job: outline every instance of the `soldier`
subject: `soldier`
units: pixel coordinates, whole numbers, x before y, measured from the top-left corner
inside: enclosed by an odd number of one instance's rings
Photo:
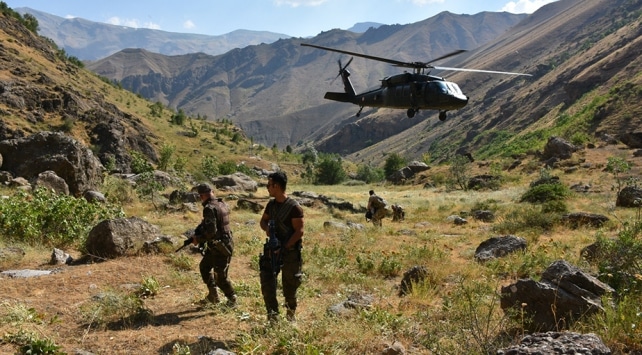
[[[297,306],[297,289],[301,285],[302,271],[302,258],[301,253],[304,230],[304,216],[302,208],[297,202],[286,195],[287,177],[284,172],[276,172],[268,175],[267,189],[271,198],[267,205],[260,221],[260,226],[270,238],[270,225],[273,220],[274,229],[280,248],[269,255],[262,255],[260,261],[260,276],[261,288],[269,322],[278,319],[279,313],[277,295],[277,272],[271,264],[270,258],[278,256],[278,261],[281,265],[283,295],[285,299],[286,314],[288,321],[295,321],[295,313]]]
[[[210,302],[215,304],[219,302],[217,287],[221,289],[227,299],[227,306],[235,307],[237,299],[235,291],[228,277],[228,271],[234,247],[233,237],[229,225],[229,209],[223,200],[216,198],[209,185],[201,184],[196,187],[203,206],[203,220],[196,229],[195,235],[186,241],[194,244],[205,243],[206,247],[201,261],[199,265],[200,273],[203,281],[207,286],[209,292],[203,302]]]
[[[369,197],[367,206],[367,210],[371,212],[371,219],[372,223],[376,226],[382,226],[382,219],[388,215],[388,208],[387,203],[384,199],[379,196],[375,194],[374,190],[369,190]]]

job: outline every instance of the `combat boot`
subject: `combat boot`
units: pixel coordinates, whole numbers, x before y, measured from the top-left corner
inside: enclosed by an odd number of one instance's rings
[[[294,309],[290,309],[288,308],[286,312],[286,319],[290,322],[296,322],[295,310]]]
[[[235,294],[234,294],[230,296],[229,296],[227,301],[226,306],[230,308],[235,308],[237,304],[237,298]]]
[[[209,292],[207,296],[206,295],[206,300],[211,303],[216,304],[220,302],[220,301],[216,287],[215,286],[213,287],[208,287]]]

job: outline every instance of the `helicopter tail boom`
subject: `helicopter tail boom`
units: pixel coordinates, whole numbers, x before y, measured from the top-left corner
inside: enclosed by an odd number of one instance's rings
[[[348,93],[342,92],[326,92],[324,98],[330,100],[342,102],[352,103],[354,99],[355,96]]]

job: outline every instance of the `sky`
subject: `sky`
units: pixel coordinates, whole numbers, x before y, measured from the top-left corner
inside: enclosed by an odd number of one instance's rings
[[[297,37],[309,37],[335,28],[348,29],[357,23],[366,22],[373,22],[391,25],[396,24],[408,24],[424,20],[444,11],[459,14],[475,14],[483,11],[521,13],[532,13],[540,7],[556,0],[350,0],[184,0],[180,1],[158,0],[2,0],[11,8],[27,7],[61,17],[68,18],[79,17],[92,21],[137,28],[149,28],[171,32],[192,33],[210,35],[221,35],[240,29],[259,31],[267,31]]]

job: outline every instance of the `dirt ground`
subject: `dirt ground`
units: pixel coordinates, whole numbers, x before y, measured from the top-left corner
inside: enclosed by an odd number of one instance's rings
[[[237,331],[250,328],[250,324],[259,325],[264,322],[264,314],[248,314],[245,304],[255,301],[240,296],[238,308],[228,309],[222,305],[215,307],[202,307],[197,302],[206,294],[205,286],[201,283],[197,265],[200,255],[194,253],[196,263],[194,269],[185,273],[194,283],[184,288],[170,287],[164,281],[171,277],[174,268],[167,264],[167,256],[146,256],[121,258],[99,263],[73,266],[23,265],[27,269],[54,269],[51,275],[27,278],[16,278],[2,277],[0,291],[3,303],[19,302],[35,309],[46,323],[55,318],[54,323],[38,326],[45,336],[53,338],[56,344],[61,346],[63,351],[71,354],[78,349],[97,354],[121,354],[144,353],[171,354],[174,344],[189,345],[191,349],[198,348],[199,342],[210,342],[223,349],[229,349]],[[144,304],[154,315],[151,321],[129,328],[117,324],[107,325],[107,329],[93,329],[77,319],[82,305],[91,301],[94,296],[107,290],[130,292],[144,277],[153,276],[159,281],[161,289],[155,297],[145,299]],[[247,268],[235,266],[243,260],[235,260],[232,265],[231,280],[252,276],[239,274],[252,272]],[[0,354],[14,354],[17,348],[12,344],[0,345]],[[10,324],[4,324],[0,329],[4,334],[17,332]]]

